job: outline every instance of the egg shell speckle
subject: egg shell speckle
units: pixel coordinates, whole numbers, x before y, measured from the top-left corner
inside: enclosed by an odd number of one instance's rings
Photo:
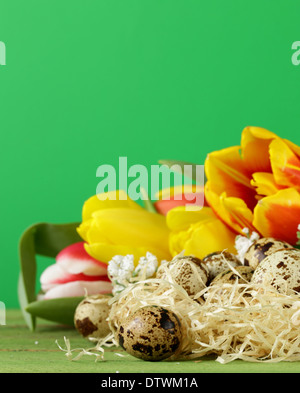
[[[285,249],[293,249],[293,246],[283,241],[281,241],[271,237],[267,237],[259,239],[251,245],[247,251],[244,256],[244,265],[249,266],[256,269],[259,264],[268,256],[277,251]]]
[[[76,329],[83,337],[87,338],[91,337],[96,338],[102,338],[111,332],[107,320],[110,310],[111,306],[107,304],[111,296],[101,294],[99,295],[92,295],[87,297],[80,302],[76,309],[74,316],[74,324]]]
[[[208,269],[201,259],[191,256],[182,256],[174,259],[170,262],[160,265],[157,272],[156,277],[160,279],[167,279],[166,269],[169,271],[173,280],[184,289],[185,289],[189,296],[193,296],[205,288],[207,283],[209,274]]]
[[[146,306],[139,309],[134,313],[128,316],[120,325],[117,331],[117,336],[121,347],[129,354],[138,358],[149,361],[159,361],[168,358],[177,352],[180,348],[182,338],[181,329],[181,325],[176,315],[170,311],[158,306]]]
[[[294,292],[300,292],[300,251],[295,249],[288,249],[284,250],[278,251],[270,255],[263,260],[256,269],[253,275],[252,280],[253,283],[262,284],[270,284],[281,293],[290,294]]]
[[[239,273],[241,277],[240,277],[230,269],[221,273],[215,277],[213,281],[212,280],[211,285],[218,284],[223,284],[228,283],[233,284],[238,278],[238,283],[244,284],[246,282],[244,281],[250,282],[252,278],[254,271],[255,270],[248,266],[238,266],[234,268],[238,273]]]
[[[232,267],[236,267],[241,265],[241,263],[237,257],[233,254],[226,251],[220,252],[222,251],[219,252],[215,252],[208,255],[203,259],[203,261],[206,265],[209,271],[209,281],[211,281],[219,274],[225,271],[228,271],[229,265],[228,267],[228,262]]]

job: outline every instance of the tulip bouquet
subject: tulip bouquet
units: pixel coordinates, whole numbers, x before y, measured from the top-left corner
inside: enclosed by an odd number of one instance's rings
[[[163,189],[157,202],[143,206],[130,199],[122,190],[116,191],[117,198],[112,199],[109,194],[92,196],[83,205],[81,222],[66,224],[56,224],[42,223],[31,226],[22,235],[19,246],[20,264],[19,297],[25,320],[30,328],[34,329],[36,316],[62,323],[73,324],[74,310],[85,295],[112,293],[113,287],[108,269],[108,263],[118,256],[131,255],[134,265],[148,254],[156,257],[158,265],[164,260],[168,261],[184,251],[185,255],[192,255],[200,259],[213,252],[225,250],[236,254],[235,243],[237,236],[246,236],[245,228],[264,237],[273,237],[294,245],[300,242],[299,228],[300,218],[300,147],[288,140],[284,139],[265,129],[256,127],[248,127],[243,130],[240,145],[209,153],[205,162],[206,182],[204,186],[191,185],[192,191],[204,195],[204,206],[200,209],[187,209],[185,205],[186,201],[186,194],[179,198],[174,197],[183,190],[173,187],[166,200]],[[56,263],[47,267],[40,278],[41,292],[36,294],[36,255],[42,255],[54,258]],[[160,162],[169,165],[169,161]]]

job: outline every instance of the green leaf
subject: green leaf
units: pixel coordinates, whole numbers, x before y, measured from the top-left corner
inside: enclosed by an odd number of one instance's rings
[[[26,323],[31,330],[35,330],[35,317],[27,312],[26,309],[28,305],[36,300],[36,287],[35,289],[37,265],[36,264],[36,255],[41,255],[54,258],[62,249],[76,242],[82,241],[76,230],[79,224],[80,223],[61,224],[39,223],[26,229],[22,235],[19,242],[19,250],[20,272],[18,287],[18,294],[20,306]]]
[[[202,183],[204,184],[206,180],[205,175],[204,173],[203,175],[203,179],[200,179],[200,183],[199,180],[199,173],[197,173],[196,168],[198,164],[177,160],[158,160],[159,164],[164,165],[168,167],[173,171],[177,172],[190,178],[195,181],[196,181],[201,184]]]
[[[69,298],[62,298],[43,300],[33,302],[29,304],[26,308],[26,312],[33,316],[33,317],[37,317],[62,324],[74,327],[74,315],[76,308],[80,302],[85,298],[83,297],[71,297]]]
[[[19,278],[18,289],[18,294],[20,306],[24,316],[25,321],[31,330],[34,330],[35,326],[35,319],[33,318],[24,311],[27,304],[35,300],[36,296],[35,291],[36,265],[35,252],[35,245],[34,234],[36,229],[33,225],[25,231],[22,236],[19,243],[20,272]]]

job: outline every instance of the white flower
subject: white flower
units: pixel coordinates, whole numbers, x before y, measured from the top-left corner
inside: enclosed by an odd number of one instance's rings
[[[126,255],[122,260],[120,267],[119,276],[122,278],[126,279],[131,277],[134,269],[134,256],[132,255]]]
[[[122,257],[117,255],[112,258],[113,259],[109,261],[108,266],[108,274],[110,277],[111,278],[117,277],[118,275],[120,262],[120,258],[122,258]]]
[[[247,237],[249,237],[250,232],[249,228],[244,228],[243,227],[242,232],[246,234]]]
[[[134,283],[148,278],[153,277],[158,267],[158,261],[157,257],[149,252],[147,252],[145,256],[140,258],[136,268],[134,264],[134,255],[128,255],[124,256],[118,255],[114,256],[108,263],[108,275],[113,285],[112,293],[115,294],[124,290],[130,283]]]
[[[244,262],[244,256],[247,251],[252,244],[259,239],[259,235],[255,232],[252,232],[251,236],[248,228],[245,228],[241,231],[247,235],[247,236],[238,235],[236,238],[235,243],[235,247],[238,253],[238,257],[243,265]]]
[[[108,273],[112,281],[117,281],[122,282],[125,280],[129,280],[132,275],[132,273],[134,269],[134,257],[133,255],[129,255],[123,256],[117,255],[113,257],[111,261],[109,261],[108,268]]]
[[[139,274],[140,273],[144,271],[145,271],[146,277],[147,278],[152,277],[156,271],[158,266],[158,262],[157,257],[149,252],[147,252],[145,257],[141,257],[139,261],[138,265],[135,270],[135,273]]]
[[[297,230],[298,228],[299,233],[300,231],[300,224],[299,224]]]

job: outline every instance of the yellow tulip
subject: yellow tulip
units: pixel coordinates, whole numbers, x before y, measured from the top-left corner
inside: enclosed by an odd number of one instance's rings
[[[169,245],[173,257],[183,251],[184,251],[185,255],[193,255],[199,258],[203,258],[207,255],[213,252],[226,250],[230,252],[236,252],[234,245],[236,234],[225,225],[214,213],[212,209],[208,207],[204,207],[200,210],[193,211],[181,206],[170,210],[167,214],[167,224],[171,231]]]
[[[106,193],[91,197],[84,204],[82,212],[82,223],[78,228],[78,232],[85,242],[85,249],[89,255],[98,260],[107,263],[116,255],[125,255],[130,254],[134,255],[136,262],[148,252],[154,253],[160,262],[163,259],[169,260],[171,257],[168,246],[169,230],[166,224],[166,218],[162,215],[145,210],[139,205],[133,201],[122,191],[117,191],[115,200],[111,199],[111,193]]]

